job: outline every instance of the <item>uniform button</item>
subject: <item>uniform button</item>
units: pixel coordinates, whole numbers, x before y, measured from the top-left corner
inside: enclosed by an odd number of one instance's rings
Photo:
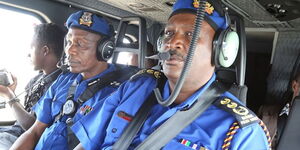
[[[114,127],[112,130],[112,133],[116,133],[117,131],[116,127],[115,129]]]

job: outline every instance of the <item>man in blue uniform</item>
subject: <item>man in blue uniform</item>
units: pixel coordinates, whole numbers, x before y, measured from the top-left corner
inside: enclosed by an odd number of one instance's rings
[[[125,80],[123,75],[119,66],[108,64],[106,61],[112,53],[113,48],[109,40],[113,35],[114,30],[104,18],[90,12],[84,11],[80,11],[71,15],[68,19],[66,23],[68,30],[66,37],[65,50],[70,72],[62,74],[58,78],[46,93],[34,107],[37,116],[37,120],[32,127],[19,138],[14,144],[11,149],[50,149],[55,150],[72,149],[72,145],[78,144],[70,131],[68,126],[75,122],[88,113],[94,108],[94,105],[117,89],[118,85]],[[106,82],[110,80],[113,82]]]
[[[184,0],[177,0],[173,12],[167,22],[164,33],[163,46],[163,51],[171,51],[171,58],[163,62],[163,73],[153,70],[144,70],[123,85],[113,94],[105,100],[103,105],[96,106],[92,112],[73,125],[72,129],[76,134],[80,141],[82,147],[78,146],[78,150],[83,147],[85,150],[102,149],[117,149],[114,144],[118,141],[130,123],[134,121],[134,117],[139,109],[149,96],[154,88],[162,84],[162,95],[163,99],[167,99],[174,90],[175,85],[183,68],[185,58],[188,52],[189,46],[192,36],[194,22],[196,17],[195,12],[197,5],[200,1]],[[265,150],[269,149],[267,137],[262,127],[258,124],[259,120],[251,111],[241,104],[241,102],[229,92],[223,92],[221,96],[200,115],[164,145],[160,148],[153,149],[164,149],[168,150],[181,149],[220,150],[218,149],[249,150],[256,149]],[[215,67],[212,63],[212,45],[214,36],[217,30],[224,30],[228,25],[224,16],[221,15],[220,4],[215,1],[210,1],[206,4],[205,13],[205,18],[202,24],[200,39],[195,43],[197,45],[191,67],[181,90],[178,96],[172,105],[165,107],[159,104],[154,104],[151,108],[149,114],[139,130],[132,138],[129,147],[123,149],[130,149],[139,148],[140,144],[150,137],[158,128],[177,112],[186,111],[192,109],[197,100],[214,82],[216,77],[214,73]],[[174,128],[181,125],[175,123],[167,129],[169,133],[174,132]],[[155,139],[158,144],[160,141],[160,137],[164,139],[165,134]],[[167,81],[159,82],[163,78],[163,74],[167,77]],[[150,149],[157,144],[155,142],[149,147],[143,149]]]

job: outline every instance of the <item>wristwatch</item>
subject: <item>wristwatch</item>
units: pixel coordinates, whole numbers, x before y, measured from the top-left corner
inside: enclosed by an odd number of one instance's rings
[[[15,97],[6,102],[11,106],[13,103],[18,102],[21,100],[17,97]]]

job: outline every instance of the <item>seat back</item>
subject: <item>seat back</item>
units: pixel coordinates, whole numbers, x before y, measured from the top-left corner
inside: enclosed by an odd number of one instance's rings
[[[300,97],[296,97],[292,105],[292,107],[290,112],[285,126],[278,144],[277,150],[294,150],[299,149],[300,145],[299,138],[300,140],[300,125],[299,127],[300,121]]]
[[[232,66],[228,68],[220,67],[216,68],[216,72],[217,80],[221,82],[228,90],[230,92],[235,96],[242,102],[246,104],[248,87],[244,84],[245,80],[246,60],[246,38],[244,24],[243,20],[238,17],[234,18],[234,19],[236,27],[236,30],[239,36],[240,43],[239,47],[239,51],[236,59]]]

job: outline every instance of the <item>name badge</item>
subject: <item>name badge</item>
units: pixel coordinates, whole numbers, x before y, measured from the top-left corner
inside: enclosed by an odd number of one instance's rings
[[[72,100],[67,100],[65,104],[63,106],[63,114],[65,115],[69,115],[75,112],[76,110],[75,102]]]

